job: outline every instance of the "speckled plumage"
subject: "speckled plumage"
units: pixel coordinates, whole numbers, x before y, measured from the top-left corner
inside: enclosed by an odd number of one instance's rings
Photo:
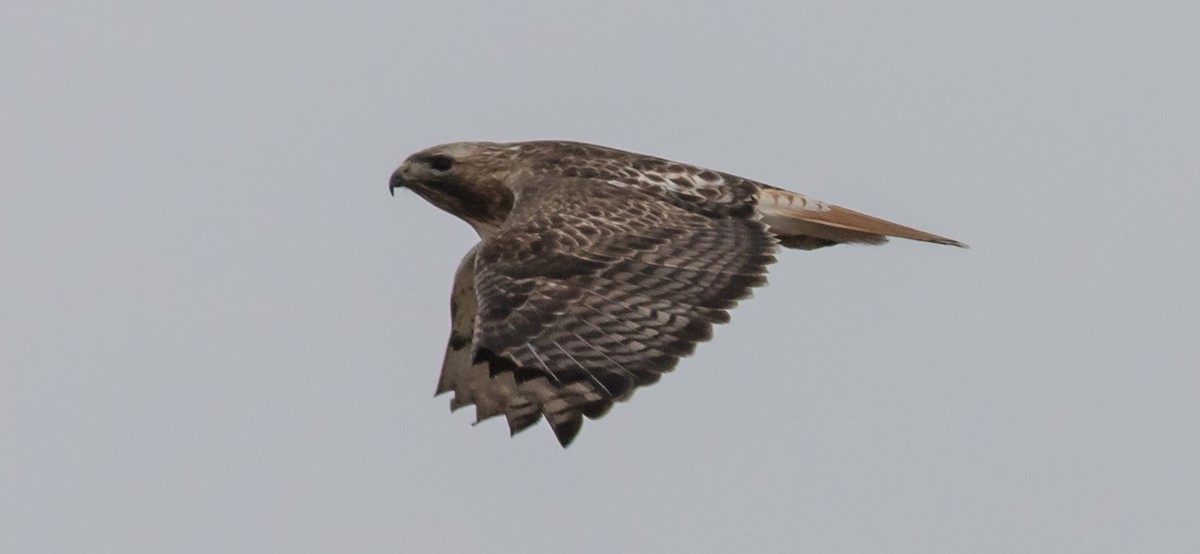
[[[584,417],[597,418],[636,389],[655,382],[712,334],[712,325],[729,321],[728,310],[766,280],[767,265],[773,262],[777,244],[806,250],[844,242],[882,243],[886,235],[963,246],[955,241],[904,227],[737,176],[649,156],[586,144],[556,140],[519,143],[455,143],[429,148],[412,156],[392,175],[391,188],[407,187],[437,206],[467,221],[483,239],[465,256],[456,275],[452,301],[452,328],[437,393],[453,391],[452,409],[474,404],[478,420],[504,414],[513,434],[546,417],[564,447],[577,435]]]

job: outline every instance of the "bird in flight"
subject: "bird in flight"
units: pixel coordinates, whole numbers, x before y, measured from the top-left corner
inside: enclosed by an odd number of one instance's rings
[[[566,141],[534,141],[513,143],[463,142],[433,146],[410,156],[391,176],[389,189],[406,188],[472,226],[482,240],[467,252],[456,271],[451,300],[451,330],[436,394],[452,392],[451,410],[474,404],[478,421],[503,414],[513,435],[545,418],[564,448],[578,435],[584,417],[596,419],[640,387],[652,384],[712,335],[713,325],[729,321],[729,310],[763,284],[778,247],[808,250],[844,243],[880,244],[893,237],[964,247],[960,242],[890,222],[735,175],[612,148]]]

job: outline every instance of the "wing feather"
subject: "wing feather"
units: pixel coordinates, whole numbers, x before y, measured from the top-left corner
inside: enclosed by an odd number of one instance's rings
[[[451,410],[470,405],[476,406],[476,423],[501,414],[505,416],[512,434],[532,426],[545,415],[560,440],[568,442],[582,425],[582,416],[597,417],[606,410],[606,400],[602,395],[581,384],[566,386],[552,383],[544,376],[518,383],[513,372],[500,372],[493,376],[493,370],[488,363],[474,363],[473,358],[473,333],[477,307],[474,283],[477,246],[465,256],[456,273],[451,302],[452,328],[436,393],[453,392]]]
[[[456,277],[452,334],[438,391],[455,391],[455,405],[475,404],[481,418],[504,413],[514,433],[546,417],[564,447],[577,435],[584,417],[601,417],[615,401],[627,400],[637,387],[652,384],[712,335],[712,325],[728,321],[728,310],[765,281],[766,266],[774,260],[775,240],[762,223],[748,219],[697,214],[644,193],[587,179],[559,179],[530,182],[520,189],[508,221],[499,233],[486,239],[464,259]]]

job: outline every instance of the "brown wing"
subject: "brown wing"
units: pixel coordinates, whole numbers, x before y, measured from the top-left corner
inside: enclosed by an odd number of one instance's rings
[[[484,417],[493,411],[506,413],[514,433],[536,422],[539,414],[547,417],[564,447],[575,437],[583,417],[600,417],[614,401],[627,399],[637,387],[654,383],[682,357],[692,353],[697,343],[711,338],[712,324],[728,321],[728,311],[754,287],[765,283],[766,266],[774,260],[775,241],[762,223],[746,219],[698,215],[631,188],[621,188],[599,181],[573,179],[532,182],[518,189],[513,211],[501,232],[480,244],[474,262],[477,309],[471,341],[473,367],[485,365],[493,377],[487,385],[505,390],[497,394],[478,392],[469,394],[462,400],[478,404]],[[479,405],[495,397],[520,397],[537,410],[523,416],[526,406],[507,401],[485,408]]]
[[[501,414],[506,416],[510,428],[514,433],[535,423],[545,414],[559,436],[574,436],[581,424],[580,411],[556,409],[560,406],[569,406],[605,408],[604,398],[584,382],[565,386],[550,382],[546,376],[517,383],[513,372],[503,372],[493,377],[489,363],[473,363],[473,336],[477,305],[474,283],[477,245],[463,259],[456,274],[451,301],[452,328],[437,389],[437,394],[454,391],[450,409],[455,410],[467,405],[476,405],[476,422]],[[601,412],[592,412],[594,418]]]

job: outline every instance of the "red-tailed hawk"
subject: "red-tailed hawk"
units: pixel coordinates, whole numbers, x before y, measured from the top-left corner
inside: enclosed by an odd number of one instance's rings
[[[503,413],[513,434],[545,417],[564,448],[578,434],[583,417],[598,418],[641,386],[652,384],[712,335],[712,325],[729,321],[729,310],[763,283],[778,246],[808,250],[843,243],[881,244],[889,236],[960,246],[957,241],[902,226],[741,177],[645,155],[574,142],[540,141],[513,143],[462,142],[435,146],[412,155],[392,174],[389,189],[406,188],[471,225],[482,238],[464,257],[455,275],[451,303],[452,328],[436,393],[454,391],[450,409],[475,404],[478,421]]]

